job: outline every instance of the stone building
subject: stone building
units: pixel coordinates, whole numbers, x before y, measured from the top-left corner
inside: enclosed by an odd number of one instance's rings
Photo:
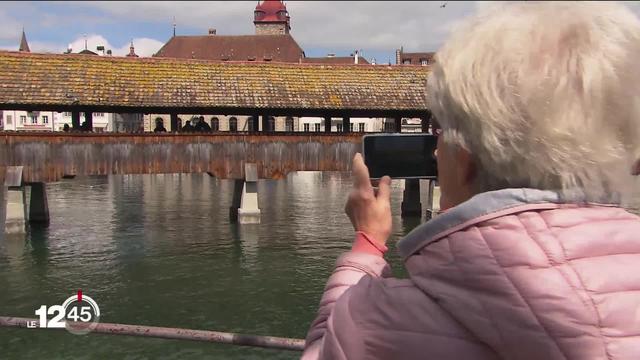
[[[218,35],[216,29],[211,28],[206,35],[177,36],[174,29],[174,36],[153,56],[162,57],[211,60],[225,62],[241,61],[246,62],[320,63],[329,65],[352,64],[371,65],[356,51],[349,56],[337,56],[331,53],[325,57],[306,57],[305,52],[298,44],[291,34],[291,18],[284,3],[279,0],[258,1],[254,11],[254,21],[255,33],[251,35]],[[169,114],[146,114],[144,118],[144,131],[153,131],[160,122],[167,131],[174,131],[178,126],[182,127],[190,120],[193,126],[202,115],[206,123],[215,131],[253,131],[252,116],[245,115],[179,114],[179,123],[173,123]],[[270,118],[266,124],[269,131],[324,131],[324,121],[320,118],[305,118],[276,116]],[[379,131],[381,127],[381,120],[351,119],[355,131]],[[341,131],[342,119],[336,118],[332,121],[332,131]],[[258,125],[260,131],[264,131],[262,121]]]
[[[395,65],[420,65],[424,66],[431,65],[435,60],[435,52],[414,52],[408,53],[404,51],[403,47],[399,48],[401,49],[396,49],[396,58]]]

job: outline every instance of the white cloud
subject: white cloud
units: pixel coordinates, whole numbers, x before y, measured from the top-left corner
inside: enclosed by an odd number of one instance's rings
[[[14,51],[18,49],[20,37],[22,32],[22,28],[21,24],[3,10],[0,10],[0,22],[2,25],[0,28],[0,40],[5,40],[17,42],[16,43]]]
[[[256,1],[159,1],[155,2],[145,1],[94,1],[82,3],[82,7],[93,8],[104,12],[109,16],[113,16],[117,18],[141,21],[148,21],[166,24],[169,31],[175,17],[179,34],[184,34],[184,27],[201,27],[203,35],[209,27],[220,29],[219,34],[233,34],[246,33],[253,28],[253,11]]]
[[[443,1],[429,2],[399,1],[370,2],[347,1],[287,1],[287,5],[292,21],[292,34],[303,48],[333,48],[337,50],[352,50],[356,48],[392,51],[403,44],[408,51],[433,50],[440,46],[447,34],[447,24],[474,12],[476,7],[474,2],[450,2],[442,9]],[[174,2],[170,1],[156,2],[132,2],[89,2],[81,5],[103,11],[105,15],[127,20],[162,22],[167,23],[167,30],[170,31],[172,16],[176,18],[178,34],[185,34],[185,26],[200,30],[199,34],[205,34],[209,27],[217,28],[218,34],[253,34],[253,10],[257,2],[251,1]]]
[[[66,50],[66,46],[59,43],[46,42],[38,41],[28,41],[31,52],[48,53],[55,53],[60,54]]]
[[[55,53],[60,54],[67,51],[68,48],[71,48],[73,53],[77,53],[85,49],[85,36],[79,36],[68,44],[52,42],[46,42],[34,40],[28,40],[31,52],[44,53]],[[105,36],[98,34],[88,34],[86,37],[86,49],[101,54],[97,49],[98,46],[104,46],[105,52],[111,49],[114,56],[124,56],[130,52],[130,42],[125,43],[118,46],[114,46],[107,40]],[[154,39],[146,38],[134,38],[133,41],[135,49],[135,53],[141,57],[150,57],[160,49],[165,43]],[[17,51],[17,45],[0,45],[0,50]]]
[[[163,42],[154,39],[144,38],[134,38],[133,40],[135,51],[135,53],[141,57],[150,57],[160,49],[164,44]],[[123,46],[119,48],[113,49],[113,54],[117,56],[123,56],[129,53],[130,49],[129,50],[130,44],[128,43]]]
[[[98,53],[97,46],[105,46],[105,51],[113,48],[106,39],[102,35],[94,34],[90,34],[86,36],[86,38],[82,36],[77,38],[71,42],[68,46],[72,51],[73,53],[77,53],[85,49]]]

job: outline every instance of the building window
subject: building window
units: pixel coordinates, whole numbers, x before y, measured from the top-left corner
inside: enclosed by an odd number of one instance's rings
[[[94,116],[97,117],[104,117],[104,113],[96,112],[98,113],[94,113]]]
[[[232,132],[237,132],[238,130],[238,122],[236,117],[231,117],[229,120],[229,131]]]
[[[219,131],[219,119],[216,117],[212,117],[210,121],[211,123],[211,130],[215,132]]]
[[[72,115],[72,113],[70,112],[64,112],[64,116],[67,117],[71,117]]]
[[[7,125],[12,125],[13,122],[12,115],[7,115],[6,122]]]
[[[305,123],[303,126],[304,132],[309,132],[309,130],[310,128],[308,123]]]
[[[363,123],[359,123],[358,126],[358,131],[360,132],[364,132],[365,130],[365,124]]]
[[[294,130],[294,119],[291,117],[287,117],[285,121],[285,130],[288,132],[293,132]]]
[[[411,64],[411,59],[404,59],[402,63],[402,64],[409,65]]]
[[[48,116],[44,115],[46,116],[42,116],[43,125],[44,124],[48,124],[49,122]]]
[[[423,58],[419,60],[421,61],[420,62],[422,66],[424,66],[428,65],[428,60]]]
[[[37,115],[30,115],[30,120],[31,124],[37,124],[38,122],[38,120]]]
[[[343,130],[343,125],[342,123],[338,123],[336,126],[337,130],[337,132],[342,132]]]
[[[354,131],[354,125],[355,124],[351,123],[349,125],[349,131],[352,132]]]
[[[274,130],[275,132],[275,118],[273,116],[269,116],[268,121],[268,127],[267,131],[273,132]]]
[[[317,123],[315,124],[314,125],[314,131],[316,132],[320,132],[320,125],[321,124]]]
[[[21,115],[20,118],[20,124],[23,125],[26,121],[26,117],[25,115]]]

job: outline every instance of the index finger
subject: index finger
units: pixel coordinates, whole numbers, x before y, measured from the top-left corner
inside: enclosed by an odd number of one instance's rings
[[[361,154],[357,152],[353,160],[353,169],[354,187],[359,189],[372,191],[373,190],[371,185],[368,168],[365,164]]]

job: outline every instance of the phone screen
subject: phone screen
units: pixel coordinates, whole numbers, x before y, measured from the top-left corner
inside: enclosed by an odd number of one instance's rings
[[[372,179],[376,179],[387,175],[393,178],[423,178],[432,179],[437,177],[437,164],[435,156],[435,151],[437,144],[437,136],[428,134],[376,134],[363,137],[363,149],[364,159]]]

